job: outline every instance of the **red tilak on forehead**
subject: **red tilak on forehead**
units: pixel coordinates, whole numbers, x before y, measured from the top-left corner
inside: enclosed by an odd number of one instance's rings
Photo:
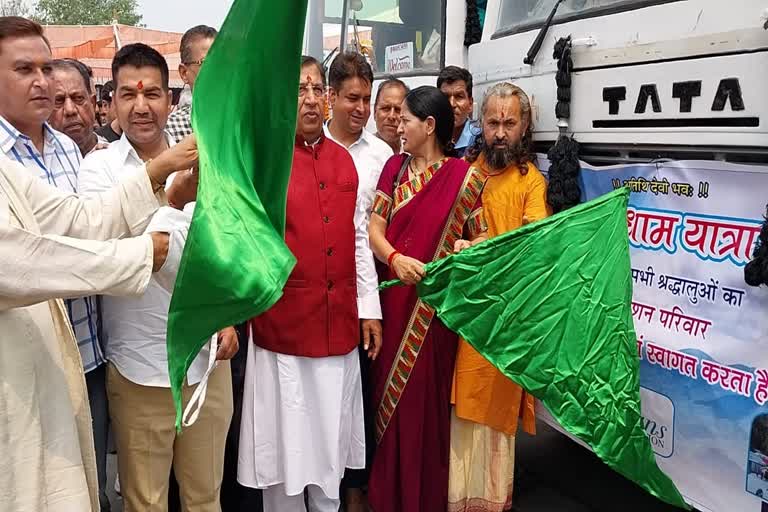
[[[141,80],[139,82],[138,80],[137,88],[138,90],[142,90],[144,88],[143,83]]]

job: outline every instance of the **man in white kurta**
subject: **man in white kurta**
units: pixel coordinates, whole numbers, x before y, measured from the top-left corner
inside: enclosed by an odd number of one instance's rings
[[[359,357],[358,287],[356,282],[355,211],[358,178],[352,158],[343,148],[323,135],[323,73],[317,60],[305,57],[301,71],[298,104],[297,134],[287,198],[285,241],[297,260],[281,299],[268,311],[252,320],[250,324],[254,345],[248,349],[239,450],[238,481],[244,486],[263,489],[264,512],[306,512],[303,496],[307,493],[310,512],[337,512],[340,506],[339,485],[345,469],[362,469],[365,465],[365,443]],[[378,338],[373,337],[371,350],[379,349]]]
[[[95,294],[136,295],[144,292],[154,268],[161,267],[167,251],[167,238],[145,235],[118,241],[96,241],[142,234],[152,214],[165,200],[161,185],[173,169],[188,168],[193,162],[180,157],[188,147],[182,147],[155,160],[148,171],[146,165],[105,193],[82,198],[57,191],[0,154],[0,384],[0,510],[19,512],[86,512],[99,510],[98,491],[88,398],[78,348],[61,299]]]

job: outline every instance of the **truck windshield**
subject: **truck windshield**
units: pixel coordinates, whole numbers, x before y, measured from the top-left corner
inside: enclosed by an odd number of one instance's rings
[[[502,0],[502,4],[497,28],[499,32],[511,32],[527,30],[540,26],[550,13],[557,0]],[[575,19],[581,17],[593,16],[609,10],[628,10],[641,7],[650,4],[649,0],[565,0],[559,7],[557,15],[554,19],[555,23],[564,19]],[[659,0],[659,4],[666,0]]]
[[[440,69],[443,59],[443,16],[444,0],[349,0],[348,25],[346,40],[347,49],[356,48],[366,55],[376,74],[399,74]],[[313,56],[324,59],[341,46],[341,37],[344,0],[311,0],[307,28],[307,49]]]

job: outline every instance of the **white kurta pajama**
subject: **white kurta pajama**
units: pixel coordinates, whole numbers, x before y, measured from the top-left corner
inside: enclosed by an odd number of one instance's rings
[[[0,455],[0,510],[18,512],[85,512],[99,510],[98,493],[89,406],[81,359],[62,301],[54,298],[78,297],[96,294],[130,295],[143,293],[151,276],[154,244],[149,236],[117,241],[101,242],[92,241],[140,234],[160,204],[143,169],[108,192],[84,198],[64,194],[42,182],[16,163],[0,155]]]
[[[257,346],[249,341],[244,392],[238,470],[238,482],[248,487],[263,489],[282,485],[286,496],[302,496],[306,486],[319,487],[327,498],[339,500],[339,484],[346,468],[361,469],[365,467],[365,439],[362,396],[360,388],[360,365],[356,349],[347,355],[318,358],[301,357],[275,353]]]
[[[237,480],[245,486],[264,489],[264,512],[305,512],[303,493],[307,490],[310,512],[338,512],[339,487],[346,468],[361,469],[365,466],[365,438],[359,355],[359,315],[369,318],[361,307],[363,288],[357,284],[357,242],[366,237],[356,220],[358,178],[353,160],[342,147],[322,136],[315,144],[310,145],[299,138],[296,143],[287,200],[285,241],[297,260],[281,299],[269,310],[251,321],[252,338],[246,368]],[[378,306],[378,295],[374,284],[372,290]]]

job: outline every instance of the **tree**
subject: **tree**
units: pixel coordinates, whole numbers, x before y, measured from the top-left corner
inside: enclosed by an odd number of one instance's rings
[[[142,18],[137,12],[137,0],[38,0],[35,11],[35,17],[41,24],[62,25],[107,25],[116,20],[120,24],[130,25],[134,26],[139,24]]]
[[[29,8],[24,0],[0,0],[0,16],[20,16],[24,17],[28,16],[29,12]]]

